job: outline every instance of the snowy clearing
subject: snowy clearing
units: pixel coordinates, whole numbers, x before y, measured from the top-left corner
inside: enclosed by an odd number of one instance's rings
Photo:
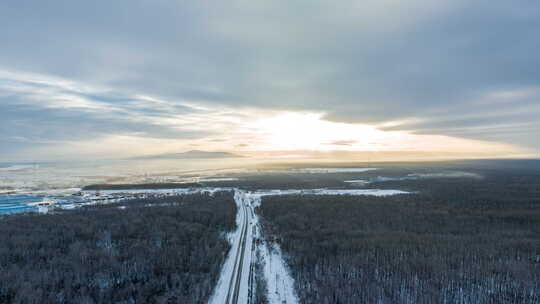
[[[450,171],[450,172],[428,173],[418,173],[408,174],[409,177],[418,178],[481,178],[482,176],[478,174],[474,173],[458,171]]]

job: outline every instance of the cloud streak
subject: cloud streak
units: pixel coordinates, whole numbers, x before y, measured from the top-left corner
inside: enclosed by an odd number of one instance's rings
[[[0,120],[4,156],[36,144],[53,145],[59,142],[127,136],[176,142],[167,149],[178,148],[193,144],[210,148],[256,147],[257,139],[248,122],[282,112],[317,113],[330,122],[373,126],[387,132],[404,132],[408,134],[458,137],[468,140],[489,141],[540,150],[540,69],[540,56],[534,51],[540,49],[540,4],[535,1],[505,2],[452,0],[374,1],[275,1],[269,2],[237,0],[210,4],[203,1],[89,1],[85,2],[55,1],[40,2],[23,0],[0,2]],[[344,148],[347,139],[337,139],[334,146]]]

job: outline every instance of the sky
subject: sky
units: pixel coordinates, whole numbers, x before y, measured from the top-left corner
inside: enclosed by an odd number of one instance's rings
[[[243,1],[131,0],[103,1],[37,0],[0,1],[0,160],[48,160],[127,157],[194,150],[228,151],[246,155],[268,155],[284,157],[313,153],[428,153],[458,157],[537,157],[540,151],[540,3],[536,0],[497,1],[477,0],[397,0],[331,1],[307,0]]]

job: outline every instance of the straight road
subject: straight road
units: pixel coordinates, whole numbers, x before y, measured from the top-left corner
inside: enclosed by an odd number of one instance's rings
[[[294,289],[294,281],[290,275],[278,247],[274,243],[272,251],[266,242],[255,242],[260,236],[259,218],[254,211],[255,207],[260,205],[262,196],[269,195],[298,194],[303,192],[296,190],[275,190],[250,192],[235,188],[234,198],[237,206],[237,228],[230,240],[232,247],[228,254],[215,290],[208,304],[255,304],[253,299],[255,274],[253,270],[256,262],[255,252],[259,253],[263,263],[262,270],[267,283],[267,295],[269,303],[276,304],[295,304],[299,302]]]
[[[235,197],[241,218],[240,236],[240,240],[237,245],[235,260],[232,273],[230,279],[225,304],[249,304],[249,289],[251,265],[251,253],[253,238],[253,216],[252,207],[248,198],[240,191],[236,191]]]

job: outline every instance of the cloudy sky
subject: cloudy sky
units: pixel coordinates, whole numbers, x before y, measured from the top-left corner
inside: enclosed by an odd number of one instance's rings
[[[119,157],[187,151],[192,149],[233,151],[243,153],[270,151],[419,151],[494,156],[538,155],[540,147],[540,3],[536,0],[496,1],[466,0],[262,1],[196,1],[180,0],[56,1],[0,1],[0,160],[11,160]]]

